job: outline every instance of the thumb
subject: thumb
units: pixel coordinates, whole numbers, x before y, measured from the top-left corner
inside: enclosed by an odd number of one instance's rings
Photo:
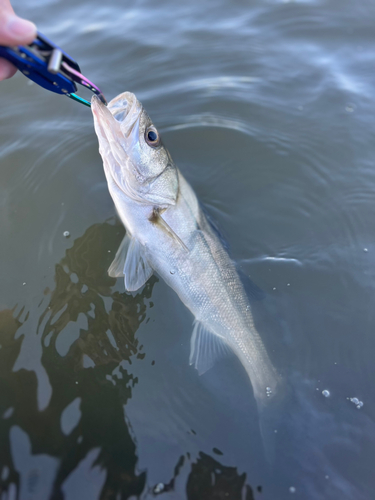
[[[12,13],[5,12],[0,10],[0,45],[10,46],[13,45],[25,45],[31,43],[36,37],[37,33],[36,26],[31,22],[21,18]]]

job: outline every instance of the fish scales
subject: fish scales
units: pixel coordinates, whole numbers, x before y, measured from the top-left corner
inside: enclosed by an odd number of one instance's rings
[[[133,94],[126,92],[113,99],[107,109],[97,98],[93,97],[92,106],[94,121],[109,190],[121,219],[127,231],[124,243],[120,248],[110,269],[114,276],[124,276],[126,289],[133,291],[143,286],[153,272],[158,273],[177,294],[196,319],[192,336],[190,361],[200,372],[204,372],[228,348],[236,354],[244,367],[251,381],[258,406],[262,406],[268,397],[275,392],[279,379],[255,325],[248,299],[235,267],[217,235],[203,213],[193,190],[173,162],[149,116]]]

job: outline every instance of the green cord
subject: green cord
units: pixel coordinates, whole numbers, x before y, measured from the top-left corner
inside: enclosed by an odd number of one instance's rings
[[[88,101],[80,97],[74,93],[68,94],[70,93],[66,94],[68,97],[88,107],[91,107],[91,103]]]

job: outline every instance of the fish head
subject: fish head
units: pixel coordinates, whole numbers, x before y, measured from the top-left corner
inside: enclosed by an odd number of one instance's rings
[[[178,192],[178,171],[172,160],[168,151],[163,144],[159,133],[145,110],[134,94],[126,92],[116,97],[106,106],[94,95],[91,102],[95,128],[99,143],[99,150],[102,157],[108,183],[118,189],[125,196],[137,202],[165,208],[176,203]]]

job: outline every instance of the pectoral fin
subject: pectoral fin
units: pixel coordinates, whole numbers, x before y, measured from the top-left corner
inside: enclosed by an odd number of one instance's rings
[[[187,247],[181,239],[162,217],[160,213],[158,211],[154,210],[152,217],[149,219],[152,223],[156,225],[167,234],[176,242],[187,252],[189,251]]]
[[[190,365],[194,365],[200,375],[204,373],[212,367],[216,360],[222,358],[230,352],[230,349],[223,339],[207,330],[201,322],[195,320],[194,327],[191,339],[191,346],[189,362]]]
[[[127,254],[124,270],[125,278],[124,277],[126,291],[136,291],[144,285],[153,273],[153,269],[152,269],[143,253],[143,247],[138,241],[132,238]]]
[[[131,242],[130,236],[126,233],[116,253],[115,257],[108,270],[109,276],[114,277],[123,277],[124,273],[125,262],[129,246]]]
[[[113,277],[120,277],[124,276],[125,288],[128,291],[136,291],[143,286],[152,275],[153,271],[146,258],[144,255],[143,246],[135,239],[126,234],[108,271],[109,275]]]

